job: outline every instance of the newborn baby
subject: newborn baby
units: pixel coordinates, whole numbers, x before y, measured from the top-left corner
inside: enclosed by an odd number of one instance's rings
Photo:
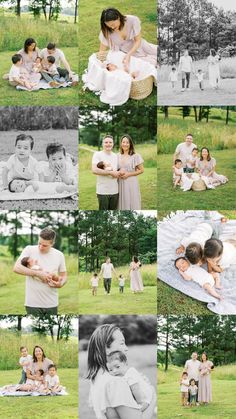
[[[21,260],[21,264],[26,267],[33,270],[39,270],[43,271],[42,267],[39,265],[37,260],[29,257],[23,257]],[[57,274],[53,273],[52,274],[52,280],[56,282],[60,281],[59,280],[59,276]]]
[[[110,163],[106,163],[105,161],[100,161],[99,163],[98,161],[97,167],[100,169],[104,170],[113,171],[113,169]]]
[[[34,391],[41,392],[39,393],[45,392],[45,385],[41,379],[40,378],[44,375],[44,371],[42,369],[38,369],[40,370],[36,371],[35,376],[37,378],[33,379],[35,380],[27,378],[26,383],[18,386],[16,390],[19,391]]]
[[[8,188],[10,192],[19,193],[23,192],[25,191],[27,187],[32,186],[34,192],[36,192],[40,194],[48,194],[68,192],[76,192],[76,187],[73,185],[68,185],[62,182],[46,182],[27,180],[19,178],[15,178],[9,183]]]
[[[139,73],[140,72],[136,71],[130,72],[128,68],[125,64],[123,64],[123,68],[119,68],[119,66],[112,63],[103,63],[105,64],[105,68],[109,71],[123,70],[124,71],[131,75],[132,78],[135,79],[138,77]]]

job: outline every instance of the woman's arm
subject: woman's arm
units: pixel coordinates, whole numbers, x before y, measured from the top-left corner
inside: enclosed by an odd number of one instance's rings
[[[141,44],[141,32],[136,36],[134,38],[134,44],[132,48],[130,50],[126,55],[123,60],[123,64],[124,62],[127,66],[129,64],[130,58],[133,54],[137,51]]]
[[[125,179],[132,176],[137,176],[143,173],[144,171],[144,169],[143,164],[141,164],[135,167],[135,171],[131,172],[127,172],[127,170],[123,175],[119,176],[122,178],[120,179]]]
[[[141,410],[128,407],[124,406],[119,406],[115,409],[118,415],[119,419],[142,419],[142,414]],[[147,417],[147,419],[151,419],[151,415],[150,417]]]
[[[30,369],[27,369],[26,372],[26,377],[30,379],[35,380],[36,378],[36,376],[32,374]]]

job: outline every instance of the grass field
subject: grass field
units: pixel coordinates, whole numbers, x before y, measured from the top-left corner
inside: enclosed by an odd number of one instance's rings
[[[100,30],[100,18],[102,10],[110,7],[108,6],[117,8],[123,14],[129,14],[138,16],[140,18],[142,26],[142,34],[143,38],[150,42],[156,43],[156,4],[151,0],[146,0],[144,9],[142,0],[138,0],[134,2],[131,0],[116,0],[115,4],[110,5],[104,0],[100,1],[92,0],[89,3],[85,0],[80,0],[79,9],[79,75],[81,76],[87,67],[89,56],[93,53],[98,51],[100,42],[98,37]],[[103,106],[97,96],[93,93],[87,91],[83,92],[83,83],[79,82],[79,102],[81,106],[87,105],[92,106]],[[142,100],[142,104],[156,106],[156,88],[148,98]],[[141,102],[132,100],[132,102],[137,104]]]
[[[137,153],[140,153],[144,161],[144,173],[138,177],[139,185],[140,183],[142,209],[149,210],[156,209],[156,144],[138,144],[135,148]],[[98,206],[96,194],[96,176],[92,174],[91,170],[92,152],[96,151],[95,147],[86,146],[81,144],[79,147],[79,156],[80,160],[79,173],[79,182],[80,204],[80,209],[85,210],[94,210],[98,209]]]
[[[179,380],[183,369],[182,368],[171,365],[166,373],[160,367],[158,370],[158,416],[162,419],[170,419],[178,417],[182,417],[185,419],[202,419],[206,418],[211,419],[217,418],[232,419],[236,417],[235,393],[236,389],[236,366],[232,365],[224,366],[215,368],[211,375],[213,394],[213,402],[206,406],[201,406],[189,408],[183,408],[180,404]]]

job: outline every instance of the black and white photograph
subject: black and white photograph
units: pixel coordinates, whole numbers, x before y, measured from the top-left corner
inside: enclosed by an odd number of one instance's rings
[[[79,398],[79,417],[93,419],[157,419],[156,398],[157,371],[156,324],[156,316],[137,316],[133,315],[123,316],[88,315],[79,317]]]
[[[159,0],[159,49],[158,90],[158,105],[234,105],[236,90],[236,3],[232,0],[199,0],[195,1],[183,0],[177,2],[173,0]]]
[[[0,107],[0,189],[1,193],[0,204],[0,209],[71,209],[78,209],[78,107],[16,107]]]

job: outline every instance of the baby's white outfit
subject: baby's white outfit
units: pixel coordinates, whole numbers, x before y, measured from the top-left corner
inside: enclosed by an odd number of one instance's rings
[[[231,264],[236,264],[236,248],[232,243],[224,242],[223,243],[223,251],[222,256],[219,262],[219,264],[221,268],[225,269],[229,268]]]
[[[58,375],[56,375],[52,377],[48,374],[49,375],[46,375],[45,379],[45,383],[47,383],[49,389],[52,389],[54,386],[59,385],[59,379]]]
[[[174,167],[173,172],[173,181],[175,182],[178,178],[182,176],[184,172],[183,173],[183,168],[178,168]]]
[[[196,166],[196,162],[198,158],[199,157],[195,157],[191,156],[187,159],[186,166],[187,168],[194,169]]]
[[[171,71],[169,75],[169,81],[173,82],[177,82],[178,80],[178,74],[176,70],[175,72]]]
[[[144,401],[150,404],[152,399],[152,390],[151,385],[147,382],[146,382],[142,376],[135,368],[131,367],[126,371],[126,372],[124,376],[123,377],[129,386],[131,386],[135,384],[137,384],[141,387],[140,388],[144,395],[145,399]]]
[[[204,269],[198,265],[197,264],[195,265],[190,265],[188,269],[184,272],[191,277],[191,279],[202,287],[206,284],[209,283],[212,288],[215,284],[215,282],[213,276]]]
[[[200,244],[203,249],[204,246],[206,241],[211,238],[213,231],[213,229],[211,225],[207,223],[201,223],[195,228],[197,229],[193,230],[189,236],[185,237],[181,240],[181,245],[182,245],[186,248],[189,244],[194,242]]]

